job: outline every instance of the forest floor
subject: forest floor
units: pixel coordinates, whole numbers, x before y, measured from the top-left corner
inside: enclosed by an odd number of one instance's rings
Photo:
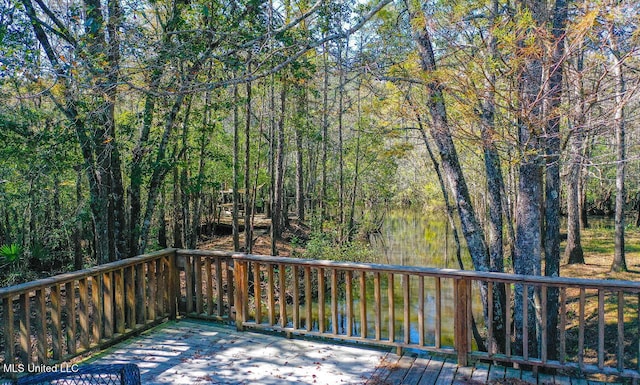
[[[561,267],[561,276],[601,279],[640,280],[640,229],[636,228],[627,228],[625,232],[625,254],[628,272],[612,272],[611,269],[614,253],[614,232],[613,228],[604,227],[606,228],[590,228],[581,230],[581,242],[585,258],[585,264],[577,264],[571,265],[563,264]]]

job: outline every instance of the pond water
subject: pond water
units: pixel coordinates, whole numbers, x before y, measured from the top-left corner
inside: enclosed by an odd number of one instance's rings
[[[413,211],[391,211],[386,217],[380,233],[372,235],[370,239],[371,246],[379,257],[373,263],[444,268],[460,268],[456,256],[456,247],[451,231],[444,213],[426,214]],[[453,346],[454,293],[452,280],[441,280],[441,346]],[[435,344],[436,324],[436,279],[427,277],[424,282],[424,307],[425,339],[424,344],[431,345]],[[411,343],[418,343],[419,337],[418,315],[420,306],[415,299],[419,298],[419,282],[417,277],[412,277],[409,282],[412,307],[410,313],[409,334]],[[401,340],[404,333],[402,276],[394,276],[395,340]],[[367,313],[367,325],[368,335],[373,335],[375,326],[374,321],[374,286],[372,280],[368,278],[366,283]],[[388,296],[384,294],[381,298],[382,320],[382,338],[388,338]],[[343,296],[338,305],[338,329],[341,333],[346,327],[346,303]],[[360,309],[359,283],[354,279],[354,309]],[[473,306],[473,311],[480,322],[483,308],[478,297]],[[470,258],[462,240],[463,246],[462,252],[463,262],[467,268],[471,266]],[[381,276],[381,293],[387,293],[389,280],[386,276]],[[362,327],[359,317],[355,317],[353,321],[354,332],[359,335]],[[332,319],[327,314],[325,323],[332,329]],[[314,321],[314,330],[317,325]]]
[[[415,211],[391,211],[386,216],[380,233],[372,234],[369,240],[371,246],[380,258],[372,262],[388,264],[444,268],[460,268],[456,258],[456,248],[454,238],[445,213],[441,212],[426,213]],[[462,258],[465,266],[470,266],[470,258],[463,239],[461,239],[462,247]]]
[[[444,213],[438,214],[407,211],[388,212],[380,233],[372,236],[370,242],[377,258],[368,262],[385,264],[459,269],[454,239]],[[337,271],[337,296],[335,326],[330,293],[332,289],[330,271],[324,271],[325,291],[324,320],[325,330],[335,330],[339,334],[345,334],[349,322],[355,335],[362,335],[362,330],[366,327],[368,337],[374,335],[376,314],[374,274],[365,275],[366,325],[363,325],[361,314],[360,277],[355,274],[350,279],[354,313],[350,321],[347,316],[347,307],[346,282],[349,278],[344,271]],[[441,316],[440,335],[441,347],[453,346],[454,289],[452,279],[440,279]],[[435,346],[436,338],[437,279],[430,277],[424,277],[424,338],[423,345]],[[394,341],[403,341],[405,334],[403,286],[403,276],[395,274],[393,278],[394,328]],[[410,307],[409,312],[409,338],[411,344],[419,344],[419,278],[414,276],[409,278]],[[383,340],[389,337],[389,276],[381,273],[380,280],[381,297],[380,302],[381,336]],[[474,286],[473,293],[474,299],[472,309],[479,327],[482,327],[482,305],[478,295],[478,290]],[[312,308],[311,330],[319,331],[319,307],[315,301],[319,297],[315,296]],[[470,258],[462,240],[462,258],[466,268],[471,268]],[[290,302],[287,306],[287,315],[293,314],[293,306]],[[314,287],[319,288],[315,270],[313,280]],[[262,302],[263,314],[267,313],[266,303]],[[306,325],[307,320],[301,314],[301,322]],[[292,319],[288,317],[287,323],[292,326]]]

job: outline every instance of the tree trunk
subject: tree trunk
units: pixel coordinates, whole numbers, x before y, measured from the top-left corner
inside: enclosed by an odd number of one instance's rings
[[[542,187],[543,189],[541,142],[540,132],[544,121],[539,97],[542,85],[542,61],[536,54],[525,58],[520,78],[521,94],[521,113],[518,119],[518,137],[520,152],[519,180],[517,193],[516,216],[516,246],[514,260],[514,270],[515,274],[534,275],[541,275],[542,215]],[[516,334],[514,350],[515,354],[522,354],[523,342],[526,338],[529,343],[529,353],[532,357],[537,355],[538,341],[536,335],[537,326],[543,322],[533,304],[539,300],[531,287],[525,294],[523,285],[517,284],[514,291],[515,298],[514,319]],[[522,7],[531,13],[536,24],[525,33],[534,36],[531,44],[539,44],[540,37],[535,35],[538,26],[543,26],[544,10],[541,1],[520,0]],[[528,319],[523,319],[523,307],[528,306]],[[523,324],[528,323],[528,335],[523,335]],[[543,48],[539,47],[528,47],[534,52]],[[524,47],[525,38],[518,43]]]
[[[130,185],[128,190],[130,210],[129,215],[129,249],[133,254],[141,249],[141,229],[142,225],[140,221],[142,213],[142,194],[141,192],[144,180],[144,166],[145,156],[149,151],[149,139],[155,114],[157,94],[164,71],[166,62],[170,59],[170,55],[166,54],[167,48],[171,43],[170,36],[170,32],[174,32],[180,19],[180,8],[174,3],[171,12],[171,17],[165,27],[166,34],[163,43],[163,47],[158,51],[163,54],[159,54],[151,67],[151,72],[149,80],[149,92],[146,93],[142,118],[142,124],[139,131],[137,141],[132,151],[132,155],[130,177]]]
[[[625,188],[624,184],[626,156],[625,151],[625,97],[626,89],[622,64],[619,54],[613,25],[610,30],[611,40],[611,47],[613,54],[614,65],[613,70],[615,78],[615,104],[616,106],[614,118],[614,124],[616,145],[616,189],[615,212],[615,242],[614,257],[611,269],[613,271],[627,271],[625,252],[625,220],[624,215],[625,193]]]
[[[240,174],[239,166],[239,108],[238,106],[239,102],[239,97],[238,88],[237,84],[233,86],[233,164],[233,185],[232,189],[233,193],[232,222],[232,231],[234,251],[240,251],[239,228],[239,172]]]
[[[338,96],[338,157],[339,176],[338,201],[339,210],[338,217],[340,225],[340,242],[343,242],[345,237],[344,230],[345,226],[344,203],[344,160],[343,129],[344,89],[345,77],[343,67],[343,48],[342,43],[339,39],[337,42],[338,48],[338,69],[339,73]],[[345,43],[348,45],[348,39]]]
[[[479,222],[473,209],[469,192],[453,141],[448,121],[442,86],[435,78],[431,78],[427,84],[428,99],[427,103],[432,120],[430,127],[430,132],[437,146],[441,160],[441,165],[455,201],[464,234],[474,267],[478,271],[489,271],[489,258],[484,238],[483,229]],[[430,36],[427,28],[426,20],[418,20],[418,11],[409,10],[411,23],[414,28],[414,38],[418,45],[421,69],[425,74],[433,76],[436,69],[436,64]],[[480,288],[480,294],[484,309],[488,308],[488,296],[487,287],[484,283]],[[420,21],[422,27],[418,27]]]
[[[271,255],[277,255],[276,239],[277,225],[277,220],[274,216],[275,204],[276,174],[275,170],[276,158],[276,134],[277,130],[276,125],[275,86],[276,78],[272,74],[269,86],[269,122],[269,162],[268,167],[270,179],[270,190],[267,216],[271,218],[270,234],[271,242]]]
[[[546,119],[546,148],[545,201],[545,275],[551,277],[558,277],[560,273],[560,166],[560,113],[559,109],[561,104],[564,54],[565,43],[564,39],[567,20],[567,0],[556,0],[552,28],[553,43],[554,48],[550,65],[548,82]],[[550,287],[547,293],[547,319],[541,322],[546,322],[547,334],[548,358],[557,360],[558,352],[558,317],[559,311],[558,288]]]
[[[284,161],[285,142],[284,131],[286,111],[286,104],[288,80],[283,78],[280,96],[280,116],[277,124],[276,153],[275,176],[276,175],[274,195],[274,206],[272,222],[274,229],[274,239],[280,239],[284,228],[284,220],[286,205],[285,200],[286,198],[284,188],[284,178],[285,174]]]
[[[80,166],[73,167],[77,173],[76,182],[76,203],[78,206],[76,214],[74,231],[73,235],[74,243],[74,270],[81,270],[84,264],[83,257],[84,257],[83,253],[82,244],[83,223],[80,214],[83,203],[82,184],[82,174]]]
[[[473,209],[469,192],[464,175],[462,171],[449,127],[446,109],[441,85],[433,78],[427,85],[428,97],[428,106],[432,119],[430,130],[441,157],[441,164],[451,190],[453,194],[461,221],[462,227],[475,268],[479,271],[489,271],[489,259],[482,229]],[[414,31],[415,39],[418,45],[422,71],[431,76],[436,69],[436,64],[429,33],[425,27],[420,30]],[[417,17],[415,13],[412,13],[412,19]]]
[[[356,140],[354,172],[353,182],[351,195],[350,208],[348,220],[348,242],[352,241],[356,232],[355,219],[355,212],[360,166],[360,153],[361,131],[362,129],[361,124],[362,120],[361,99],[361,92],[362,82],[359,82],[357,90],[357,113],[356,120],[357,118],[356,131]],[[360,43],[360,52],[362,52],[362,40]]]
[[[488,236],[489,270],[495,272],[504,272],[503,235],[503,201],[502,192],[505,191],[499,155],[494,142],[495,132],[495,90],[496,78],[495,71],[489,70],[484,98],[481,104],[481,122],[480,127],[484,153],[484,157],[487,182],[488,197],[487,202],[489,211]],[[488,342],[492,345],[492,351],[504,351],[505,343],[505,331],[506,303],[504,285],[497,285],[494,289],[493,313],[494,323],[494,340]],[[497,60],[497,41],[491,32],[489,39],[490,61]],[[492,1],[491,25],[493,26],[499,10],[497,1]]]
[[[322,170],[321,177],[321,188],[319,201],[320,209],[320,232],[323,232],[323,224],[326,218],[327,212],[327,173],[328,131],[328,127],[329,123],[328,118],[328,88],[329,84],[328,67],[328,46],[325,42],[323,46],[323,79],[322,114],[322,157],[321,166]]]
[[[303,133],[306,129],[306,107],[308,102],[307,99],[306,89],[303,87],[298,87],[297,91],[299,99],[298,102],[298,117],[295,130],[296,152],[296,211],[299,222],[303,222],[305,214],[305,203],[304,180],[303,144]]]
[[[175,169],[174,165],[167,159],[167,150],[170,138],[177,121],[178,114],[184,102],[185,92],[180,92],[175,99],[169,112],[165,118],[164,131],[159,144],[147,194],[147,200],[145,210],[145,214],[141,226],[140,238],[138,254],[144,254],[146,248],[148,243],[150,230],[153,216],[156,206],[156,202],[163,182],[168,172]],[[197,69],[192,67],[190,72],[191,76],[195,76]]]
[[[585,122],[584,113],[584,87],[582,76],[584,57],[583,49],[581,44],[577,54],[576,63],[576,72],[572,79],[575,109],[574,125],[569,140],[570,158],[569,171],[567,177],[567,240],[565,250],[565,257],[569,264],[585,264],[583,251],[581,246],[580,219],[581,202],[580,195],[580,190],[582,167],[583,162],[582,158],[583,154]]]
[[[167,235],[167,225],[165,208],[166,204],[166,195],[164,187],[163,187],[160,194],[160,205],[158,217],[159,217],[158,243],[161,248],[168,248]]]
[[[248,253],[252,253],[252,247],[253,227],[251,221],[253,206],[252,202],[255,198],[255,194],[252,200],[251,191],[251,183],[250,179],[251,169],[250,170],[251,165],[250,161],[251,149],[250,132],[252,120],[252,85],[250,81],[245,84],[246,88],[246,108],[245,135],[244,184],[245,188],[244,203],[244,231],[245,235],[244,246],[244,251]]]
[[[182,212],[180,208],[181,204],[180,197],[180,193],[179,172],[177,168],[174,168],[173,171],[173,236],[173,243],[172,247],[177,248],[183,248],[184,243],[182,237],[183,232],[181,227],[182,223],[180,219]]]
[[[181,170],[180,175],[181,211],[182,227],[184,243],[187,248],[192,244],[194,244],[194,234],[192,231],[192,215],[191,202],[194,188],[190,185],[190,167],[189,146],[188,142],[189,134],[189,118],[191,107],[192,95],[187,96],[185,116],[183,122],[181,151],[180,152],[181,165],[179,166]]]

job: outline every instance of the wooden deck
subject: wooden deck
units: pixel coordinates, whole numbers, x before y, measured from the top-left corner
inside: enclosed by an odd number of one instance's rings
[[[89,361],[93,363],[134,363],[140,366],[143,384],[264,384],[290,385],[299,384],[367,384],[376,385],[387,384],[442,385],[483,384],[493,380],[515,378],[534,384],[592,385],[603,383],[565,377],[540,374],[536,377],[534,373],[478,362],[472,367],[458,367],[454,357],[406,353],[403,357],[393,353],[361,346],[307,339],[288,339],[279,334],[270,334],[251,332],[237,332],[234,328],[210,322],[183,320],[162,325],[145,333],[139,337],[120,343]]]
[[[235,328],[211,322],[185,320],[162,325],[144,333],[139,337],[125,341],[109,349],[90,361],[99,364],[134,363],[140,367],[142,383],[146,385],[177,384],[261,384],[284,385],[307,384],[364,384],[373,374],[386,355],[383,351],[349,345],[323,342],[318,340],[288,339],[280,335],[251,332],[236,332]]]
[[[472,366],[458,367],[455,357],[451,356],[420,354],[413,354],[409,353],[401,356],[393,353],[388,353],[371,378],[367,380],[366,385],[394,385],[398,384],[409,385],[476,385],[489,383],[515,385],[537,384],[542,385],[552,384],[569,385],[595,385],[616,384],[618,383],[589,380],[583,378],[574,378],[564,375],[554,375],[521,370],[503,366],[477,361]]]

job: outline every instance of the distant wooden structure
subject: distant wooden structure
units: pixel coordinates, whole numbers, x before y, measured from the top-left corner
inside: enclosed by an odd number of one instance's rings
[[[231,232],[233,221],[233,199],[234,191],[231,189],[219,190],[218,201],[216,206],[215,223],[215,233],[219,234],[222,233],[226,234]],[[252,216],[252,222],[254,229],[269,229],[271,225],[271,220],[265,212],[267,204],[262,197],[257,197],[254,206],[255,212]],[[245,207],[245,189],[238,189],[238,223],[239,231],[244,231],[245,224],[244,221]],[[260,192],[264,185],[259,185],[257,191]],[[260,193],[260,196],[264,194]]]
[[[271,224],[271,219],[264,216],[264,214],[257,214],[254,219],[253,223],[254,229],[266,229],[270,228]],[[217,226],[224,228],[232,228],[232,215],[221,215],[217,220]],[[239,215],[238,222],[240,231],[244,231],[244,217]]]

